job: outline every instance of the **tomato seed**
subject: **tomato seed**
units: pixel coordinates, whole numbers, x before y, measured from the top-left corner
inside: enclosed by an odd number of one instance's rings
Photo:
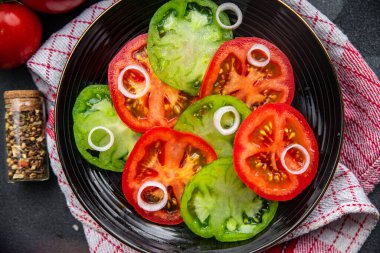
[[[279,97],[275,94],[274,94],[269,97],[273,100],[271,101],[274,101]]]
[[[173,109],[176,114],[180,114],[181,112],[181,107],[179,105],[175,105],[173,108]]]

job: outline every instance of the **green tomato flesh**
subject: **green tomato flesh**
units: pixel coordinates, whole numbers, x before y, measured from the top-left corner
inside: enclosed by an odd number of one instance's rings
[[[74,121],[73,129],[76,144],[79,151],[86,161],[102,169],[119,172],[122,172],[126,161],[130,152],[133,148],[140,135],[127,127],[118,116],[113,106],[108,87],[107,85],[90,85],[83,90],[77,98],[72,113]],[[113,134],[115,138],[114,144],[108,150],[101,152],[92,149],[88,143],[88,136],[91,130],[99,125],[108,128]],[[94,144],[101,147],[109,144],[110,136],[103,130],[97,130],[92,133],[91,139]]]
[[[247,105],[240,100],[234,97],[225,95],[211,95],[200,100],[190,106],[182,113],[174,127],[175,130],[193,133],[199,136],[208,142],[213,147],[219,158],[224,157],[232,157],[233,143],[235,137],[235,133],[230,135],[222,135],[215,127],[213,118],[216,111],[220,108],[226,106],[233,106],[240,113],[240,124],[251,112]],[[225,113],[221,120],[221,126],[224,128],[229,128],[234,122],[235,118],[232,113]]]
[[[162,81],[175,88],[186,92],[192,95],[197,95],[205,73],[208,66],[212,58],[216,51],[222,43],[233,38],[232,32],[221,28],[218,24],[215,17],[216,10],[218,6],[213,2],[209,0],[173,0],[160,7],[151,20],[148,33],[148,43],[147,47],[149,60],[155,73]],[[222,12],[220,16],[222,22],[226,24],[230,24],[228,16]]]
[[[185,223],[191,231],[200,236],[206,238],[214,237],[218,240],[224,242],[230,242],[244,240],[251,238],[266,228],[270,223],[274,217],[279,203],[263,199],[257,195],[244,184],[239,178],[234,170],[232,158],[223,158],[215,161],[205,167],[192,178],[185,188],[181,200],[181,214]]]

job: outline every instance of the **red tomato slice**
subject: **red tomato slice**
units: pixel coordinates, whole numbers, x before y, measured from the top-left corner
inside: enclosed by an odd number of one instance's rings
[[[132,129],[138,132],[144,132],[156,126],[173,127],[180,114],[193,102],[193,97],[181,91],[175,89],[161,82],[152,71],[148,58],[146,49],[147,43],[147,34],[143,34],[128,42],[118,53],[109,64],[108,74],[108,78],[111,96],[117,112],[121,119]],[[145,68],[150,78],[151,84],[150,88],[146,94],[140,98],[136,99],[131,99],[124,96],[118,89],[118,77],[120,72],[128,65],[137,65]],[[134,71],[127,71],[124,76],[124,84],[126,89],[133,93],[145,86],[145,79],[141,73]]]
[[[235,170],[243,182],[256,193],[262,197],[270,200],[283,201],[292,199],[304,190],[312,181],[315,177],[318,165],[318,145],[311,129],[304,117],[297,110],[286,104],[273,103],[265,105],[252,112],[248,118],[243,122],[238,131],[235,138],[233,155]],[[282,166],[280,158],[283,150],[291,144],[297,144],[301,145],[306,149],[310,156],[310,164],[304,173],[297,175],[289,172]],[[285,160],[286,166],[292,170],[296,171],[302,168],[306,160],[305,156],[299,149],[293,148],[286,153]]]
[[[174,225],[182,222],[179,205],[183,190],[188,181],[204,166],[216,159],[217,155],[210,145],[202,139],[192,134],[178,132],[169,128],[161,127],[156,127],[147,132],[138,140],[127,161],[122,178],[122,184],[123,192],[127,200],[141,216],[151,221],[159,224]],[[137,194],[142,184],[147,181],[157,181],[164,185],[168,191],[169,199],[165,207],[158,211],[148,212],[139,207],[137,203]],[[142,199],[149,203],[157,201],[162,198],[162,190],[156,189],[153,188],[142,192]]]
[[[225,42],[218,50],[210,63],[201,87],[200,97],[204,97],[213,94],[232,95],[242,100],[253,110],[264,104],[277,102],[290,104],[294,96],[294,79],[292,67],[286,55],[275,46],[267,41],[259,38],[250,37],[248,38],[237,38],[233,40]],[[267,47],[271,53],[270,62],[264,67],[256,67],[250,64],[247,60],[247,53],[254,44],[261,44]],[[266,58],[266,55],[261,50],[254,50],[252,53],[253,58],[259,60]]]

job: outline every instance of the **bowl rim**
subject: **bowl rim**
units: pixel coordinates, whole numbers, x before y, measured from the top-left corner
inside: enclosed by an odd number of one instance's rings
[[[331,183],[337,168],[339,161],[344,140],[345,127],[344,112],[344,105],[342,97],[342,92],[339,80],[334,65],[328,52],[318,35],[316,33],[306,21],[305,19],[286,3],[282,0],[274,0],[287,9],[296,16],[313,35],[322,49],[329,62],[339,93],[339,100],[342,113],[340,119],[341,123],[341,127],[340,131],[341,135],[339,139],[337,154],[334,161],[333,166],[327,181],[316,200],[314,202],[298,220],[282,234],[263,245],[258,250],[259,252],[263,251],[275,245],[292,232],[309,216],[321,200]],[[75,195],[82,206],[99,225],[108,233],[121,242],[134,249],[143,252],[148,252],[148,251],[120,236],[116,233],[105,223],[90,209],[80,195],[77,189],[74,185],[65,168],[64,163],[61,162],[62,168],[72,190]],[[65,76],[67,67],[71,62],[73,53],[74,53],[81,41],[92,28],[101,18],[118,5],[124,1],[122,0],[118,0],[112,4],[97,17],[94,20],[84,31],[74,46],[65,64],[58,84],[57,91],[54,107],[54,115],[55,119],[54,126],[54,130],[58,129],[57,101],[59,100],[62,86],[62,82]],[[55,140],[60,161],[63,161],[63,158],[58,134],[55,134]]]

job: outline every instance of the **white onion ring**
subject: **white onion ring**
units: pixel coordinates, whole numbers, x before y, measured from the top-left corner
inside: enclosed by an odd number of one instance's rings
[[[240,115],[238,111],[232,106],[226,106],[219,108],[214,114],[213,118],[213,122],[216,129],[223,135],[230,135],[236,132],[240,124]],[[226,129],[221,126],[221,120],[224,114],[228,112],[232,112],[234,115],[235,116],[234,123],[230,128]]]
[[[281,154],[281,163],[282,165],[289,173],[297,175],[302,174],[308,169],[310,162],[310,156],[307,150],[302,146],[298,144],[291,144],[285,148]],[[289,169],[285,162],[285,156],[288,151],[293,148],[296,148],[301,151],[304,155],[306,159],[306,160],[303,166],[300,170],[293,170]]]
[[[120,73],[118,77],[118,88],[119,90],[125,97],[133,99],[137,99],[143,96],[147,93],[149,89],[151,84],[149,76],[147,72],[143,67],[136,65],[128,65],[130,66],[126,66]],[[125,89],[123,82],[123,77],[126,71],[128,71],[129,70],[136,70],[140,72],[144,76],[145,80],[145,86],[144,90],[139,93],[134,94],[129,92],[127,89]]]
[[[263,67],[267,65],[270,61],[270,59],[271,55],[269,50],[265,45],[261,44],[254,44],[250,49],[247,54],[247,59],[250,64],[257,67]],[[267,56],[267,59],[264,61],[258,61],[252,57],[252,52],[255,50],[260,50],[264,52]]]
[[[88,137],[88,143],[91,148],[97,151],[101,152],[106,151],[111,148],[113,144],[115,139],[113,134],[112,131],[107,128],[102,126],[97,126],[99,127],[95,127],[89,132]],[[109,136],[110,136],[110,140],[108,144],[104,146],[101,147],[94,144],[91,139],[92,134],[97,130],[99,130],[100,129],[106,131]]]
[[[237,5],[232,3],[223,3],[217,8],[216,15],[216,19],[219,25],[224,29],[232,30],[236,29],[241,25],[243,17],[243,15],[241,11]],[[234,12],[236,14],[237,18],[237,20],[235,24],[229,26],[222,23],[219,16],[220,16],[221,11],[222,12],[228,10],[230,10]]]
[[[141,186],[137,194],[137,202],[139,207],[146,211],[147,211],[151,212],[160,210],[164,207],[166,206],[168,199],[168,193],[166,188],[162,183],[155,181],[145,181]],[[160,189],[164,192],[164,196],[162,200],[159,202],[155,204],[148,203],[144,201],[141,197],[141,194],[146,187],[156,187]]]

